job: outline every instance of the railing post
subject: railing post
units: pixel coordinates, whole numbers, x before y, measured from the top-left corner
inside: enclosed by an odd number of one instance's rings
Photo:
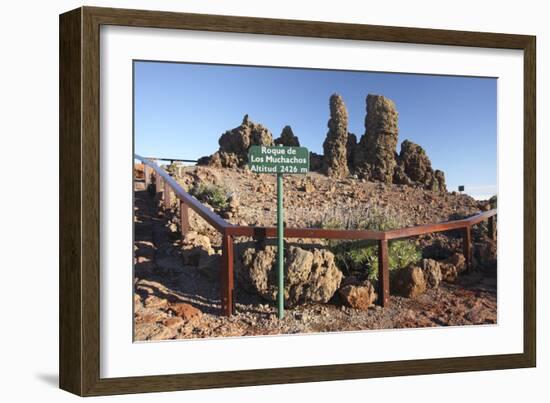
[[[488,220],[488,235],[491,240],[495,240],[496,238],[496,225],[495,216],[491,216]]]
[[[163,190],[163,181],[161,176],[157,173],[155,173],[155,189],[157,194],[162,192]]]
[[[151,169],[148,165],[144,163],[144,180],[145,190],[147,190],[149,186],[150,182]]]
[[[472,260],[472,245],[471,230],[471,226],[469,225],[464,228],[463,233],[463,252],[466,262],[466,268],[468,271],[471,270]]]
[[[389,286],[388,245],[388,241],[384,239],[378,241],[378,300],[379,304],[383,307],[387,306],[389,303],[390,288]]]
[[[233,237],[224,232],[222,235],[222,254],[221,277],[221,302],[222,314],[229,317],[233,312],[234,307],[233,304],[233,291],[234,287],[233,270],[233,260],[234,256],[233,251]]]
[[[169,184],[165,181],[164,183],[163,198],[164,209],[168,209],[171,207],[172,203],[171,196],[171,192]]]
[[[189,232],[190,227],[189,222],[189,209],[186,203],[180,200],[180,229],[182,237],[184,237],[187,232]]]

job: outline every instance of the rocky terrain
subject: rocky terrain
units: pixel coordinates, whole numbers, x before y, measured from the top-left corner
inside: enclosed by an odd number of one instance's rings
[[[272,243],[260,246],[246,238],[237,238],[235,248],[236,314],[229,318],[220,316],[219,272],[221,253],[221,239],[218,233],[194,213],[190,213],[191,231],[181,240],[177,207],[165,210],[158,199],[139,187],[136,193],[135,240],[135,340],[142,340],[355,330],[368,329],[496,323],[496,265],[489,260],[495,258],[496,250],[490,250],[482,225],[474,231],[475,255],[478,261],[490,264],[465,274],[460,235],[451,233],[412,238],[423,257],[414,268],[403,268],[393,280],[390,307],[382,309],[376,303],[375,283],[338,268],[325,240],[295,239],[287,241],[285,297],[289,311],[283,321],[277,319],[274,269],[275,249]],[[285,177],[285,219],[288,227],[321,226],[325,222],[345,218],[358,219],[370,209],[395,217],[403,226],[442,221],[477,213],[483,205],[468,196],[397,185],[385,185],[359,180],[333,179],[315,172],[303,177]],[[246,170],[205,167],[187,167],[180,170],[179,183],[188,190],[201,183],[226,187],[229,201],[225,209],[210,207],[231,222],[246,225],[274,225],[276,208],[274,181],[268,175],[261,177]]]
[[[389,242],[390,302],[384,309],[377,305],[377,248],[369,241],[341,241],[318,239],[285,239],[285,303],[287,310],[284,320],[276,318],[276,249],[272,240],[262,241],[241,237],[235,238],[235,314],[230,317],[220,316],[220,288],[221,236],[194,212],[190,211],[190,229],[182,239],[178,205],[164,206],[153,186],[145,190],[142,180],[135,180],[135,222],[134,309],[136,341],[184,338],[236,336],[416,327],[496,324],[496,242],[488,237],[486,223],[473,227],[473,262],[468,270],[463,254],[461,234],[454,231]],[[287,175],[284,179],[285,227],[301,227],[384,230],[464,218],[490,208],[492,203],[477,201],[466,195],[447,191],[444,172],[432,168],[429,157],[420,145],[404,140],[398,153],[398,112],[393,101],[379,95],[367,95],[366,103],[365,132],[359,139],[348,131],[348,114],[343,98],[336,94],[330,97],[328,128],[323,145],[323,155],[310,153],[310,174],[297,176]],[[185,190],[229,222],[241,225],[274,226],[276,222],[275,176],[254,174],[247,169],[247,150],[252,145],[273,145],[300,146],[300,140],[289,125],[284,127],[280,136],[274,139],[269,130],[246,115],[241,125],[221,134],[218,152],[200,159],[197,166],[170,165],[165,168]],[[144,176],[138,165],[135,177]]]

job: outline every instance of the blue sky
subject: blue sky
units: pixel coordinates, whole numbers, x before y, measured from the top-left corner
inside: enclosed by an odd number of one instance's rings
[[[302,144],[313,152],[321,153],[329,116],[329,96],[334,93],[342,95],[349,112],[349,131],[360,137],[364,133],[365,99],[367,94],[381,94],[395,101],[399,114],[399,142],[408,139],[421,145],[427,152],[435,169],[441,169],[445,172],[449,190],[455,190],[458,185],[465,184],[467,193],[478,196],[496,193],[497,110],[497,79],[488,78],[298,69],[254,67],[137,61],[134,66],[135,126],[135,153],[148,156],[194,159],[211,154],[218,149],[217,140],[222,133],[239,125],[244,115],[249,114],[250,119],[267,127],[278,138],[284,125],[290,125]]]

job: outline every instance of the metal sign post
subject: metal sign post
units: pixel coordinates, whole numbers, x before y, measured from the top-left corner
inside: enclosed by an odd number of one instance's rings
[[[307,149],[303,147],[261,146],[250,146],[248,154],[248,166],[253,173],[275,173],[277,177],[277,253],[278,289],[277,297],[278,307],[278,316],[280,320],[284,317],[284,221],[283,198],[283,174],[306,174],[309,170],[309,153]]]
[[[284,316],[284,232],[283,228],[284,224],[283,197],[283,173],[277,173],[277,227],[278,253],[277,257],[278,275],[278,292],[277,296],[278,304],[278,315],[281,320]]]

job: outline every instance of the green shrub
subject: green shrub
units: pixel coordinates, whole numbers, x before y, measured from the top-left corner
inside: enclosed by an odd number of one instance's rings
[[[320,228],[331,229],[365,230],[382,231],[405,227],[407,224],[404,218],[391,213],[387,210],[375,207],[365,207],[361,209],[349,210],[345,212],[332,212],[325,215],[319,224]],[[352,272],[364,272],[370,280],[378,279],[378,244],[374,241],[348,241],[330,240],[328,244],[330,249],[335,255],[336,263],[339,268],[348,274]],[[389,270],[393,270],[405,267],[411,263],[415,263],[421,259],[421,254],[412,240],[395,240],[388,243]]]
[[[212,184],[207,184],[201,183],[191,188],[189,193],[203,203],[207,203],[217,210],[223,210],[228,208],[229,204],[229,193],[224,187]]]
[[[331,249],[335,256],[337,266],[342,270],[348,273],[355,272],[364,272],[370,280],[378,280],[378,245],[372,241],[357,241],[355,242],[343,242],[332,246]],[[388,265],[390,271],[405,267],[412,263],[418,262],[421,258],[421,254],[414,243],[409,240],[397,240],[393,241],[389,241],[388,250]]]

